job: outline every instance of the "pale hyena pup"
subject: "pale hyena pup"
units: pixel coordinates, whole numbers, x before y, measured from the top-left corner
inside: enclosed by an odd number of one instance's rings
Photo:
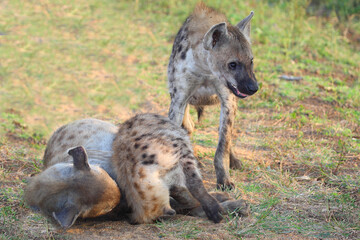
[[[219,140],[214,161],[218,187],[225,188],[232,188],[233,184],[229,177],[229,167],[240,168],[240,161],[233,156],[231,149],[231,135],[237,106],[236,102],[237,98],[244,98],[257,92],[258,86],[253,70],[253,56],[250,41],[250,21],[253,16],[253,12],[235,26],[231,25],[224,15],[200,3],[196,7],[193,13],[188,17],[176,36],[173,47],[168,67],[168,82],[171,101],[169,112],[169,118],[178,126],[182,125],[191,133],[195,125],[189,115],[189,104],[194,105],[197,109],[200,117],[205,105],[221,103],[221,110],[219,132]]]
[[[49,140],[44,155],[44,171],[37,175],[30,178],[25,190],[25,201],[32,209],[41,211],[47,217],[54,220],[64,228],[70,227],[78,217],[85,218],[95,217],[103,215],[109,212],[117,206],[120,202],[120,191],[114,179],[114,173],[110,161],[113,140],[117,131],[117,127],[109,123],[95,119],[82,119],[63,126],[56,131]],[[80,145],[84,147],[75,147]]]

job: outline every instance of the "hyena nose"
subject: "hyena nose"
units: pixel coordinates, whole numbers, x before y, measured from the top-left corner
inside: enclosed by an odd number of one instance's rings
[[[258,84],[256,82],[247,86],[247,89],[250,95],[251,95],[257,92],[259,87],[258,88]]]
[[[172,216],[176,214],[176,211],[173,209],[169,207],[165,207],[163,211],[163,214],[166,216]]]

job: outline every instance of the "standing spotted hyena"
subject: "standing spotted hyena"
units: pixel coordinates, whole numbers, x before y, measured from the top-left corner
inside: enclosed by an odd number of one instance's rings
[[[176,125],[167,118],[159,115],[149,114],[145,114],[135,116],[121,125],[118,133],[114,141],[112,163],[116,172],[116,179],[119,186],[124,192],[127,201],[132,210],[131,220],[136,223],[149,223],[161,216],[176,214],[170,205],[170,195],[172,191],[177,193],[181,192],[192,196],[199,201],[204,211],[209,219],[216,223],[222,219],[220,214],[221,208],[218,202],[206,191],[201,178],[193,152],[189,138],[185,130]]]
[[[219,141],[215,155],[214,163],[216,172],[218,188],[232,188],[233,184],[229,177],[229,166],[240,169],[240,161],[233,156],[230,146],[232,130],[234,122],[236,109],[236,98],[244,98],[257,92],[258,86],[253,70],[253,56],[250,41],[250,21],[253,16],[253,12],[235,26],[231,25],[224,15],[200,3],[196,7],[193,13],[188,17],[176,36],[168,67],[168,82],[171,101],[169,112],[169,118],[178,126],[182,125],[191,133],[195,125],[189,115],[189,104],[194,105],[197,109],[200,117],[205,105],[221,103],[221,109],[219,133]]]

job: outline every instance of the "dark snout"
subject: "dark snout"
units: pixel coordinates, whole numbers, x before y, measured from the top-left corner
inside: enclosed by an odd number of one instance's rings
[[[257,92],[259,87],[258,88],[258,84],[255,78],[254,77],[254,81],[253,79],[250,79],[246,82],[248,82],[245,87],[246,89],[245,93],[248,95],[252,95]]]
[[[241,79],[238,79],[237,84],[238,82],[237,87],[241,94],[245,96],[249,96],[254,94],[258,91],[259,87],[255,77],[254,75],[253,78],[249,77],[246,73],[247,76]],[[241,96],[240,96],[238,97],[243,97]]]
[[[237,64],[235,69],[234,80],[236,81],[236,85],[228,82],[227,85],[228,87],[237,97],[242,98],[255,94],[258,90],[259,87],[256,79],[254,73],[250,70],[246,69],[245,65],[240,63],[241,64]]]

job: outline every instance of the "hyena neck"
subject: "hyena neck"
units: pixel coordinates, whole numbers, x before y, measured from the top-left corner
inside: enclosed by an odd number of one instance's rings
[[[113,153],[112,151],[102,150],[87,149],[88,159],[90,165],[96,165],[103,169],[108,173],[111,178],[115,180],[116,179],[116,175],[114,171],[114,169],[111,163],[111,158]]]
[[[201,75],[201,76],[205,77],[209,77],[213,75],[213,74],[208,64],[208,60],[210,56],[209,52],[204,49],[201,43],[194,48],[192,48],[188,51],[189,56],[187,60],[188,68],[192,73]]]

